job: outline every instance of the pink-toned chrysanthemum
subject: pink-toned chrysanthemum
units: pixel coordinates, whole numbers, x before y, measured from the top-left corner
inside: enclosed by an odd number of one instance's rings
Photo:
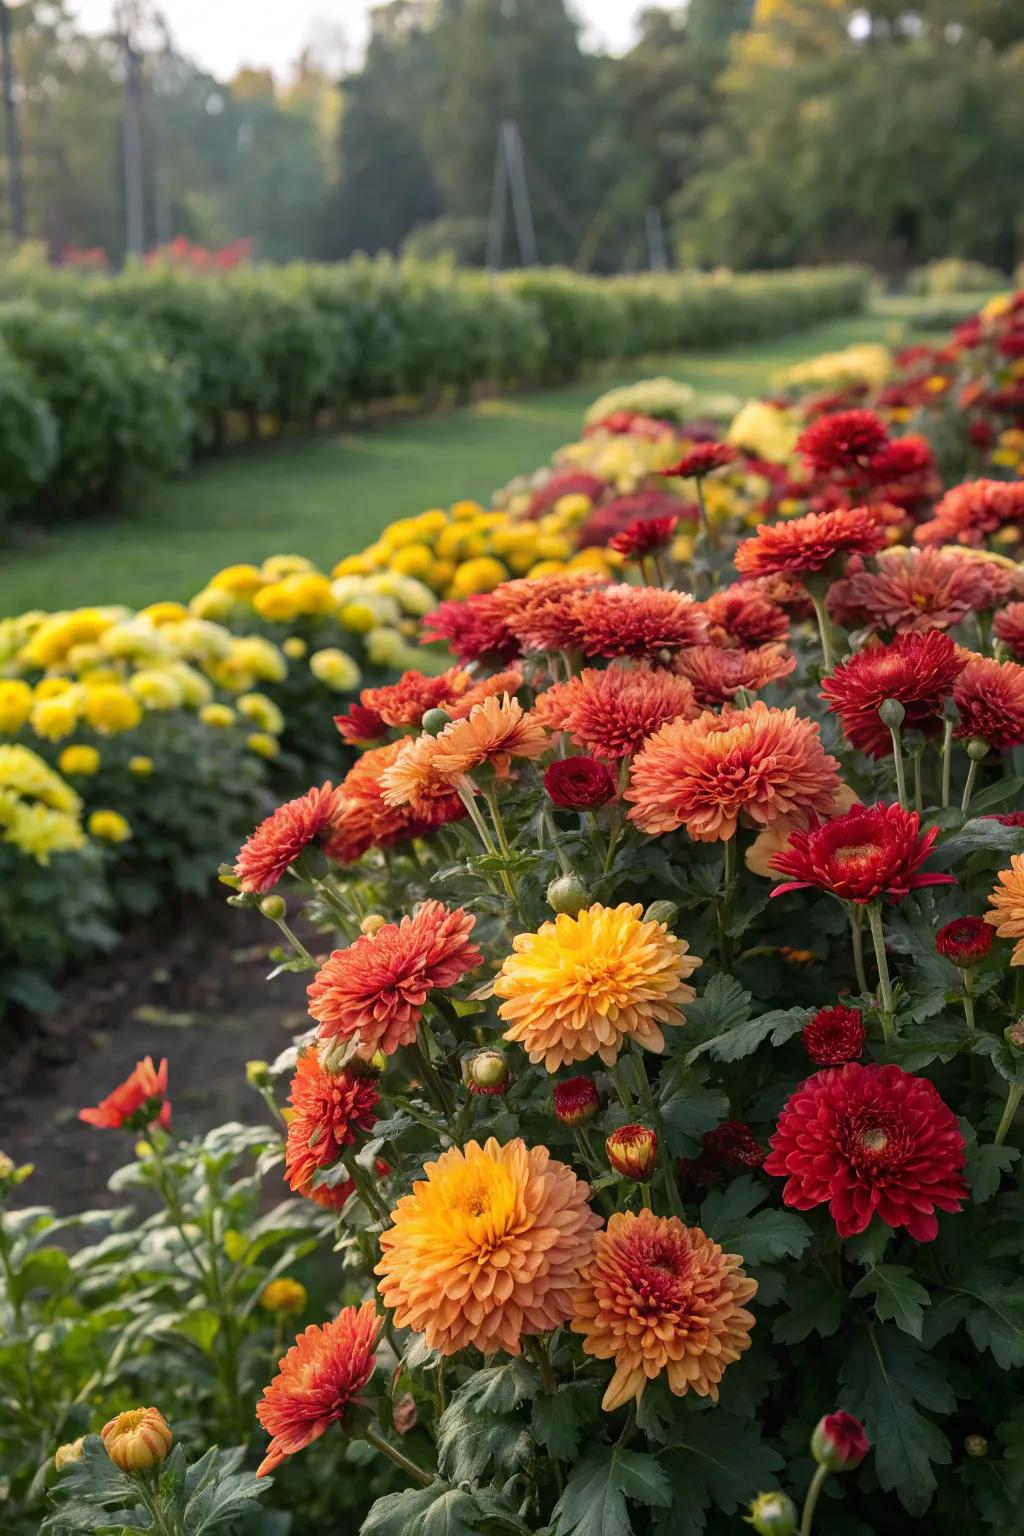
[[[396,1326],[424,1334],[427,1345],[448,1356],[472,1345],[487,1356],[501,1350],[519,1356],[524,1338],[558,1328],[572,1317],[572,1296],[600,1220],[587,1203],[590,1188],[542,1146],[527,1147],[520,1137],[503,1146],[492,1138],[482,1146],[471,1140],[463,1148],[452,1147],[424,1166],[424,1176],[392,1211],[393,1226],[380,1236],[381,1259],[376,1268],[381,1299],[394,1313]]]
[[[757,692],[791,673],[795,668],[795,658],[785,644],[767,644],[750,650],[736,648],[724,649],[714,645],[692,647],[681,653],[674,664],[674,670],[692,683],[698,704],[705,708],[714,707],[730,701],[739,689]]]
[[[98,1128],[142,1130],[156,1122],[166,1131],[171,1121],[171,1105],[167,1098],[168,1080],[168,1062],[163,1058],[157,1069],[151,1057],[147,1056],[137,1063],[130,1075],[96,1106],[80,1109],[79,1120]]]
[[[787,640],[791,624],[786,611],[768,598],[751,583],[738,582],[717,591],[704,601],[704,609],[708,621],[710,642],[721,647],[755,648],[761,645]]]
[[[796,448],[815,474],[843,473],[869,471],[873,463],[888,441],[887,430],[883,421],[872,410],[854,409],[822,415],[800,435]]]
[[[701,607],[688,594],[664,589],[617,584],[586,592],[573,600],[570,606],[576,648],[588,656],[656,658],[660,653],[707,642],[707,620]]]
[[[1009,963],[1015,966],[1024,965],[1024,854],[1011,855],[1010,867],[999,871],[997,877],[998,883],[989,894],[988,903],[992,910],[986,914],[986,921],[993,926],[998,937],[1017,940]]]
[[[1019,661],[1024,660],[1024,602],[1010,602],[995,613],[993,623],[993,631],[997,639],[1008,649],[1015,660]]]
[[[954,549],[927,548],[922,550],[895,549],[882,551],[877,558],[877,570],[850,570],[828,590],[828,607],[834,618],[846,628],[886,628],[902,633],[947,629],[959,623],[969,614],[989,610],[1004,602],[1013,588],[1012,573],[995,562],[967,557]]]
[[[955,733],[961,740],[980,736],[992,749],[1007,750],[1024,743],[1024,666],[1012,661],[1000,663],[992,658],[979,657],[968,662],[960,672],[952,695],[960,716]]]
[[[242,889],[246,893],[259,894],[269,891],[282,877],[305,849],[331,833],[341,814],[343,791],[329,782],[313,788],[304,795],[281,805],[255,829],[240,849],[234,868]]]
[[[742,817],[748,824],[766,826],[779,817],[829,813],[839,785],[836,760],[824,753],[817,723],[798,716],[796,710],[771,709],[758,700],[747,710],[725,709],[722,714],[706,712],[693,721],[675,720],[658,729],[634,760],[625,798],[634,803],[629,817],[643,831],[657,836],[685,825],[689,836],[702,843],[730,839]]]
[[[491,664],[506,665],[520,654],[519,642],[506,624],[503,612],[493,598],[493,592],[473,595],[464,600],[450,600],[441,603],[424,618],[421,634],[421,644],[442,640],[458,661],[465,663],[481,661]]]
[[[538,696],[532,713],[551,730],[565,731],[576,745],[610,759],[630,756],[639,749],[645,739],[667,721],[682,716],[689,718],[698,713],[692,685],[684,678],[643,662],[612,666],[605,669],[587,669],[563,683],[557,683]]]
[[[839,716],[849,743],[877,758],[892,754],[893,748],[892,734],[879,718],[879,707],[889,698],[904,706],[904,726],[932,737],[943,729],[943,708],[964,665],[964,658],[948,634],[933,629],[925,634],[905,633],[888,645],[868,646],[848,659],[823,680],[821,697]]]
[[[791,833],[787,847],[770,859],[774,870],[791,878],[773,890],[773,897],[792,890],[815,887],[846,901],[862,904],[887,898],[897,902],[916,888],[931,884],[953,883],[953,876],[923,872],[921,868],[931,851],[937,836],[937,828],[921,832],[919,814],[902,809],[898,804],[857,806],[825,823]]]
[[[359,1134],[368,1132],[376,1121],[379,1096],[373,1076],[357,1075],[346,1070],[333,1075],[324,1070],[315,1049],[306,1049],[299,1056],[290,1089],[285,1155],[285,1178],[296,1193],[308,1194],[318,1170],[332,1166],[340,1158],[345,1148],[354,1144]]]
[[[849,555],[872,555],[884,545],[886,537],[884,524],[874,509],[862,506],[809,514],[772,525],[760,524],[755,536],[740,543],[735,553],[735,565],[741,575],[754,578],[777,574],[796,577],[814,574],[838,564]]]
[[[614,1362],[615,1370],[603,1396],[602,1409],[611,1411],[641,1397],[648,1383],[664,1373],[671,1392],[680,1397],[691,1391],[716,1403],[724,1370],[748,1348],[755,1319],[745,1306],[757,1291],[757,1283],[742,1271],[742,1257],[726,1253],[698,1227],[689,1227],[676,1217],[661,1217],[647,1210],[614,1213],[593,1242],[593,1256],[574,1295],[573,1331],[583,1336],[585,1354]]]
[[[333,829],[323,845],[327,856],[341,863],[357,862],[370,848],[384,848],[425,835],[439,826],[466,815],[463,803],[448,781],[433,782],[411,803],[391,804],[384,796],[385,775],[410,744],[402,739],[366,752],[358,759],[341,785],[341,810]]]
[[[968,1193],[964,1177],[964,1142],[955,1116],[930,1081],[904,1072],[899,1066],[851,1064],[821,1071],[804,1082],[785,1103],[771,1145],[764,1171],[787,1179],[782,1198],[787,1205],[805,1211],[826,1203],[841,1238],[864,1232],[876,1214],[888,1227],[903,1228],[917,1241],[932,1241],[938,1233],[937,1211],[958,1212]]]
[[[348,1410],[371,1377],[376,1363],[375,1350],[381,1324],[372,1299],[358,1307],[346,1306],[332,1322],[305,1329],[279,1363],[279,1373],[265,1390],[255,1410],[260,1423],[272,1437],[266,1456],[256,1472],[259,1477],[275,1471],[281,1463],[319,1438],[334,1423],[343,1422]]]
[[[574,619],[574,602],[581,594],[606,584],[608,578],[593,572],[557,572],[538,578],[523,578],[503,583],[490,594],[491,600],[524,652],[567,651],[577,649],[579,638]]]
[[[469,938],[476,919],[460,908],[452,911],[436,900],[426,901],[413,916],[404,916],[399,924],[389,923],[372,935],[363,935],[346,949],[333,951],[308,988],[309,1013],[320,1024],[320,1038],[354,1040],[358,1054],[369,1060],[378,1049],[387,1055],[415,1041],[424,1003],[430,990],[452,987],[483,958]]]
[[[933,517],[919,526],[914,533],[915,542],[924,545],[961,544],[982,548],[987,538],[1005,526],[1021,527],[1024,523],[1024,481],[1006,481],[979,479],[950,488],[937,504]]]

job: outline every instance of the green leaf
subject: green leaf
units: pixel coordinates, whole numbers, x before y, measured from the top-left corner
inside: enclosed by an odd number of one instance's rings
[[[1014,1280],[999,1284],[980,1272],[957,1285],[958,1293],[973,1302],[966,1314],[967,1331],[978,1350],[989,1350],[1001,1370],[1012,1370],[1024,1365],[1024,1281]]]
[[[691,1037],[697,1032],[704,1038],[725,1033],[746,1022],[750,1015],[751,995],[731,976],[719,974],[711,979],[701,996],[686,1006],[687,1032]]]
[[[795,1213],[769,1209],[752,1215],[753,1211],[769,1197],[769,1191],[750,1176],[735,1179],[725,1190],[713,1190],[701,1208],[700,1223],[704,1230],[728,1252],[740,1253],[748,1264],[768,1262],[786,1257],[798,1258],[812,1239],[811,1227]]]
[[[769,1038],[773,1046],[779,1047],[803,1028],[809,1016],[807,1008],[795,1008],[787,1010],[775,1010],[716,1035],[697,1046],[686,1059],[691,1062],[706,1052],[719,1062],[732,1062],[750,1055]]]
[[[481,1411],[477,1405],[457,1393],[436,1425],[436,1440],[439,1468],[443,1475],[455,1484],[483,1481],[492,1467],[503,1473],[510,1473],[529,1459],[533,1450],[533,1442],[527,1427],[507,1414],[497,1414]]]
[[[666,1086],[673,1090],[658,1106],[659,1120],[670,1152],[676,1157],[696,1158],[702,1150],[704,1133],[713,1129],[728,1116],[730,1108],[729,1099],[723,1091],[705,1087],[698,1075],[672,1072]]]
[[[998,1191],[1002,1178],[1020,1158],[1020,1151],[1016,1148],[1004,1145],[984,1144],[967,1148],[965,1170],[975,1204],[983,1203],[994,1196]]]
[[[627,1536],[631,1529],[626,1500],[668,1508],[672,1500],[671,1482],[656,1456],[603,1446],[589,1452],[576,1466],[554,1510],[552,1523],[556,1536]]]
[[[552,1457],[568,1462],[575,1458],[584,1428],[598,1417],[598,1389],[588,1383],[578,1382],[560,1386],[552,1395],[539,1395],[534,1399],[532,1421],[534,1435],[537,1441]]]
[[[864,1266],[873,1266],[878,1264],[886,1250],[894,1231],[876,1215],[864,1231],[851,1238],[845,1240],[843,1247],[844,1255],[850,1262]]]
[[[839,1376],[845,1390],[841,1405],[863,1420],[874,1449],[874,1463],[880,1486],[886,1492],[895,1492],[909,1515],[924,1515],[937,1485],[931,1464],[948,1465],[951,1459],[949,1442],[939,1428],[919,1410],[924,1409],[944,1416],[953,1413],[956,1401],[938,1363],[904,1333],[884,1328],[867,1330],[848,1345]]]
[[[190,1469],[185,1481],[188,1497],[184,1513],[184,1524],[189,1536],[201,1536],[221,1526],[242,1520],[255,1511],[257,1500],[268,1490],[269,1478],[258,1478],[253,1474],[236,1470],[244,1455],[242,1447],[228,1452],[213,1451]],[[207,1457],[211,1457],[209,1467],[204,1467]]]
[[[921,1340],[924,1310],[931,1300],[928,1291],[916,1281],[907,1267],[896,1265],[881,1265],[871,1267],[850,1293],[853,1298],[874,1294],[876,1314],[880,1321],[894,1321],[899,1328],[916,1339]]]
[[[831,1277],[819,1271],[812,1271],[805,1274],[795,1272],[786,1279],[785,1297],[789,1310],[774,1321],[773,1336],[778,1342],[790,1345],[800,1343],[814,1332],[825,1338],[835,1333],[841,1323],[842,1311],[839,1295]]]
[[[756,1422],[735,1417],[719,1409],[708,1413],[691,1412],[681,1415],[675,1445],[661,1456],[661,1462],[671,1482],[672,1504],[669,1512],[656,1514],[654,1524],[657,1536],[694,1536],[705,1528],[704,1511],[710,1506],[724,1516],[731,1516],[758,1492],[773,1485],[783,1464],[781,1457],[761,1440],[761,1427]]]
[[[378,1499],[371,1507],[361,1527],[361,1536],[478,1536],[483,1511],[475,1496],[465,1490],[453,1488],[439,1479],[426,1488],[409,1489]]]
[[[494,1414],[511,1412],[534,1390],[536,1378],[528,1364],[522,1358],[511,1358],[504,1365],[489,1367],[476,1371],[452,1398],[452,1406],[458,1403],[474,1407],[481,1412]]]

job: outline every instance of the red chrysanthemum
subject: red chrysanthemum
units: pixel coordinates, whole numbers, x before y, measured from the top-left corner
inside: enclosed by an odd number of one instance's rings
[[[441,603],[424,618],[421,634],[421,644],[443,641],[457,660],[463,663],[483,662],[505,666],[520,654],[520,644],[508,627],[502,612],[496,604],[492,593],[474,595],[462,600],[451,600]]]
[[[617,496],[593,510],[575,532],[580,549],[607,546],[612,538],[638,520],[673,517],[689,527],[695,527],[699,521],[699,507],[695,502],[683,501],[678,495],[665,489],[645,489],[626,495]]]
[[[698,445],[680,458],[676,463],[660,472],[663,476],[677,478],[700,478],[735,461],[738,456],[736,448],[724,443],[711,442]]]
[[[264,894],[275,885],[304,850],[334,828],[342,811],[343,792],[328,781],[321,786],[312,788],[305,795],[284,803],[259,825],[241,847],[234,868],[242,890],[251,894]]]
[[[847,1412],[840,1410],[822,1417],[812,1434],[811,1449],[817,1463],[834,1472],[852,1471],[858,1467],[870,1451],[870,1443],[863,1424]]]
[[[378,1049],[387,1054],[415,1041],[424,1002],[431,990],[451,987],[482,961],[481,952],[468,940],[476,919],[461,909],[452,911],[436,900],[425,902],[413,916],[404,916],[400,924],[388,923],[373,935],[363,935],[346,949],[333,951],[308,988],[309,1013],[320,1024],[319,1037],[355,1040],[358,1054],[369,1060]]]
[[[1024,522],[1024,481],[1006,481],[979,479],[956,486],[947,491],[937,505],[933,517],[919,526],[913,535],[917,543],[927,545],[956,543],[982,548],[987,537],[1007,525],[1020,527]]]
[[[544,786],[553,803],[562,808],[576,811],[595,810],[609,802],[616,794],[615,781],[606,764],[592,757],[576,756],[554,760],[544,773]]]
[[[642,662],[634,664],[614,665],[605,669],[587,669],[563,683],[557,683],[538,696],[532,713],[551,730],[565,731],[576,745],[607,758],[631,757],[651,734],[667,721],[683,716],[691,719],[698,711],[692,685],[686,679]]]
[[[967,663],[959,674],[952,696],[961,717],[954,733],[961,739],[980,737],[993,749],[1007,750],[1024,743],[1024,666],[1012,661],[1001,663],[991,658],[980,657]]]
[[[359,704],[352,706],[347,715],[335,716],[335,722],[344,737],[353,741],[372,739],[350,733],[349,721],[358,728],[372,715],[385,726],[397,728],[420,725],[424,713],[429,709],[447,706],[468,690],[472,682],[468,673],[459,668],[453,668],[437,676],[430,676],[416,670],[406,670],[396,683],[381,687],[364,689],[360,693]]]
[[[266,1456],[257,1471],[259,1477],[275,1471],[282,1462],[320,1437],[331,1424],[343,1421],[347,1411],[371,1377],[376,1364],[375,1351],[381,1324],[371,1299],[360,1307],[346,1306],[332,1322],[306,1328],[279,1363],[279,1373],[265,1389],[256,1411],[260,1423],[272,1437]]]
[[[553,1099],[555,1115],[562,1123],[575,1127],[583,1124],[595,1116],[599,1107],[599,1093],[592,1079],[584,1076],[578,1076],[556,1082],[553,1089]]]
[[[995,936],[992,928],[983,917],[963,916],[946,924],[936,933],[935,946],[938,953],[960,967],[969,968],[979,963],[989,953]]]
[[[739,582],[719,590],[705,601],[704,608],[709,623],[709,640],[714,644],[723,647],[755,648],[761,645],[787,640],[790,628],[789,618],[784,610],[765,596],[751,583]]]
[[[170,1126],[171,1106],[166,1096],[168,1084],[168,1062],[162,1058],[158,1069],[154,1064],[152,1057],[148,1056],[137,1064],[129,1076],[95,1107],[84,1108],[79,1111],[79,1120],[99,1128],[124,1128],[140,1131],[156,1122],[165,1130]]]
[[[802,1031],[803,1044],[811,1061],[820,1066],[838,1066],[857,1059],[862,1053],[866,1039],[866,1032],[860,1011],[850,1007],[838,1005],[818,1010]]]
[[[703,1136],[703,1155],[723,1170],[736,1173],[757,1168],[763,1165],[766,1153],[749,1128],[742,1121],[726,1120]]]
[[[406,744],[403,738],[363,753],[340,785],[341,810],[330,836],[324,843],[324,851],[329,858],[345,864],[356,862],[371,848],[385,848],[427,834],[440,826],[466,816],[464,804],[450,786],[445,785],[419,799],[414,808],[408,805],[388,805],[383,796],[381,777],[392,766]]]
[[[869,477],[875,484],[889,484],[928,477],[934,469],[934,456],[927,438],[920,434],[910,434],[901,438],[883,443],[870,458],[866,466]]]
[[[992,819],[1007,827],[1018,828],[1024,828],[1024,811],[1015,811],[1017,812],[999,813],[995,813],[984,819]]]
[[[878,759],[893,753],[892,735],[879,716],[879,708],[887,698],[897,700],[905,710],[904,726],[932,737],[942,731],[944,706],[964,665],[963,657],[948,634],[935,630],[922,634],[904,634],[888,645],[865,647],[823,680],[821,696],[839,716],[849,744]]]
[[[872,410],[854,409],[821,416],[802,433],[797,443],[797,449],[813,473],[825,475],[835,472],[847,473],[853,470],[868,471],[880,452],[888,443],[887,429],[883,422]]]
[[[572,650],[578,646],[578,635],[574,620],[574,601],[582,594],[604,583],[607,579],[592,572],[560,572],[537,578],[523,578],[503,583],[490,594],[497,609],[525,652],[540,652]]]
[[[966,615],[996,607],[1014,590],[1011,572],[992,561],[971,557],[952,549],[929,548],[921,550],[892,549],[879,553],[876,571],[848,569],[843,578],[830,587],[827,604],[833,617],[846,628],[886,628],[902,633],[947,629],[959,623]],[[1020,633],[1024,644],[1024,622]]]
[[[997,639],[1010,650],[1012,657],[1019,661],[1024,660],[1024,602],[1011,602],[996,612],[993,621],[993,631]]]
[[[627,528],[616,534],[609,541],[607,546],[625,559],[639,561],[669,546],[673,539],[679,518],[672,516],[657,518],[637,519],[630,523]]]
[[[920,872],[938,835],[936,827],[921,833],[918,814],[894,805],[855,806],[840,816],[806,830],[792,831],[787,846],[769,860],[773,869],[792,878],[772,890],[773,897],[797,889],[817,887],[847,901],[862,904],[888,897],[892,902],[902,899],[913,889],[930,884],[953,883],[953,876]]]
[[[897,1065],[848,1065],[819,1072],[802,1084],[784,1105],[764,1171],[788,1179],[783,1192],[784,1203],[802,1211],[827,1203],[840,1237],[848,1238],[865,1230],[876,1213],[890,1228],[904,1227],[915,1241],[932,1241],[938,1233],[936,1211],[958,1212],[968,1193],[964,1177],[964,1143],[954,1115],[930,1081],[907,1073]]]
[[[656,658],[660,652],[707,642],[707,622],[702,609],[688,594],[664,589],[617,584],[583,593],[572,602],[571,610],[576,646],[587,656]]]
[[[740,543],[735,554],[735,566],[743,576],[758,577],[777,574],[800,576],[818,573],[844,556],[874,554],[885,544],[885,526],[874,509],[862,506],[809,514],[772,525],[759,525],[757,535]]]
[[[356,1183],[351,1177],[341,1181],[328,1183],[312,1184],[301,1192],[308,1199],[324,1208],[340,1213],[356,1192]],[[385,1177],[391,1170],[386,1162],[378,1158],[375,1162],[375,1171],[378,1179]]]
[[[346,1147],[355,1144],[358,1134],[369,1131],[377,1118],[376,1107],[380,1099],[373,1078],[344,1071],[334,1075],[324,1071],[315,1049],[306,1049],[299,1056],[290,1088],[289,1102],[291,1110],[288,1120],[285,1155],[285,1177],[292,1190],[301,1194],[309,1194],[316,1172],[334,1165]]]
[[[346,713],[333,716],[334,723],[344,740],[350,745],[359,746],[381,740],[387,736],[388,725],[377,712],[361,704],[357,703],[350,706]]]
[[[681,653],[674,665],[675,670],[692,684],[697,703],[705,708],[718,706],[732,700],[738,689],[756,692],[790,674],[795,668],[795,657],[784,644],[767,644],[752,650],[724,649],[711,645],[693,647]]]

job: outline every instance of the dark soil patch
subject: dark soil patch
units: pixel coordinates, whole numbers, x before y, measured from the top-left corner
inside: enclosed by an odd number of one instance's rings
[[[53,1205],[61,1215],[120,1203],[105,1185],[111,1173],[132,1157],[132,1138],[123,1132],[93,1129],[77,1120],[79,1108],[99,1102],[144,1055],[168,1058],[175,1133],[186,1137],[230,1120],[257,1123],[266,1117],[264,1106],[244,1078],[247,1059],[272,1059],[306,1023],[304,977],[287,973],[268,985],[268,949],[277,937],[271,925],[253,911],[226,907],[223,892],[205,901],[193,901],[130,932],[113,955],[72,975],[63,987],[60,1007],[45,1019],[7,1020],[0,1028],[4,1072],[0,1078],[0,1148],[18,1163],[33,1162],[36,1172],[23,1193],[34,1203]]]

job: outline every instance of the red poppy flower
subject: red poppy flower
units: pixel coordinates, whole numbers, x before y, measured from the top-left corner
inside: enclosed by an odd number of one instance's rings
[[[596,810],[615,797],[616,791],[615,782],[606,765],[587,755],[554,760],[544,773],[544,786],[553,802],[561,808],[578,811]]]
[[[879,708],[887,698],[896,700],[905,708],[905,727],[933,736],[942,730],[944,705],[965,662],[949,634],[932,631],[924,634],[905,634],[888,645],[867,647],[839,666],[823,680],[821,696],[839,715],[849,743],[878,759],[893,752],[891,733],[879,718]]]
[[[847,901],[863,904],[886,897],[895,902],[922,885],[955,883],[950,875],[921,873],[921,867],[931,851],[937,835],[936,827],[921,833],[918,813],[903,810],[898,804],[855,807],[830,821],[791,833],[787,847],[772,857],[770,866],[791,879],[772,890],[773,897],[797,889],[816,887]]]

